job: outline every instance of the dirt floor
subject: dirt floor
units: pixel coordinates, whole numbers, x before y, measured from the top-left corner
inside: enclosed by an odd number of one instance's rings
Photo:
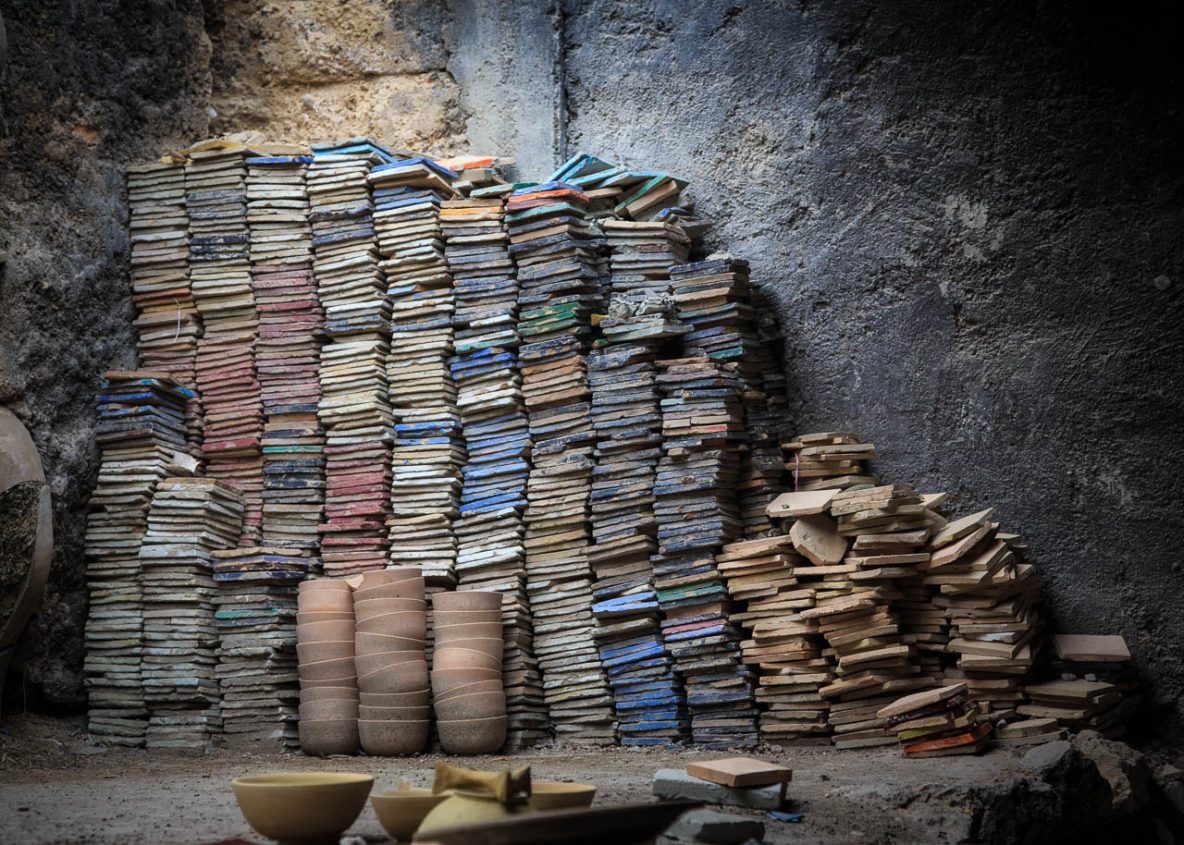
[[[236,806],[229,783],[236,776],[282,771],[342,770],[374,773],[376,790],[393,790],[401,780],[428,786],[439,755],[426,755],[405,759],[355,757],[328,759],[215,751],[202,756],[173,752],[105,749],[89,744],[81,722],[29,716],[8,720],[0,737],[0,843],[91,843],[171,845],[200,845],[234,837],[264,842],[247,827]],[[774,822],[755,810],[746,813],[766,821],[766,842],[839,845],[859,843],[955,843],[967,828],[966,784],[1002,783],[1020,774],[1019,753],[999,749],[980,757],[906,761],[895,749],[860,751],[804,749],[761,754],[794,769],[787,810],[804,814],[799,823]],[[655,770],[720,755],[704,752],[550,747],[514,756],[463,758],[464,765],[489,769],[530,762],[535,779],[596,783],[598,805],[652,801],[651,781]],[[349,832],[371,842],[388,841],[369,806]]]

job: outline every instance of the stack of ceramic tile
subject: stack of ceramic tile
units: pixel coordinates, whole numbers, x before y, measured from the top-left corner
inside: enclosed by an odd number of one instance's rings
[[[504,225],[504,197],[497,195],[445,201],[440,211],[446,258],[454,286],[455,308],[453,316],[455,352],[460,355],[483,349],[517,347],[517,285],[513,263],[508,251],[509,238]],[[489,193],[508,193],[512,188],[507,185]]]
[[[197,344],[201,331],[201,322],[190,288],[188,255],[189,221],[186,209],[185,172],[183,161],[171,159],[128,168],[127,179],[129,214],[130,268],[133,302],[136,308],[137,352],[142,369],[167,373],[180,384],[190,387],[195,385]],[[189,442],[195,454],[199,454],[201,433],[200,404],[195,395],[187,410]]]
[[[492,187],[505,185],[505,180],[502,172],[503,168],[511,166],[515,163],[515,159],[492,155],[470,154],[444,159],[436,159],[437,164],[453,172],[456,176],[452,183],[454,189],[463,194],[470,195],[474,191]]]
[[[617,328],[634,336],[633,342],[609,343],[591,352],[588,363],[592,400],[592,417],[597,439],[591,498],[592,545],[587,552],[594,576],[592,609],[598,623],[596,633],[601,657],[613,694],[622,745],[654,745],[683,740],[688,732],[685,696],[661,631],[659,610],[650,558],[657,550],[653,491],[661,448],[661,417],[656,380],[655,358],[664,342],[678,333],[678,325],[667,330],[665,319],[654,322],[643,314],[634,326],[628,319],[617,320]]]
[[[640,222],[621,220],[605,220],[602,227],[610,250],[611,289],[613,293],[646,291],[658,295],[670,292],[670,266],[685,264],[691,240],[678,224],[662,222]]]
[[[730,619],[729,597],[713,556],[743,533],[734,486],[739,474],[743,424],[740,381],[734,366],[702,357],[658,361],[657,383],[661,396],[663,451],[654,488],[658,551],[653,563],[659,605],[664,614],[663,633],[685,683],[694,742],[712,746],[749,746],[758,739],[751,673],[741,662],[739,643],[743,635]]]
[[[98,414],[95,437],[101,452],[97,483],[89,502],[85,540],[86,576],[89,600],[85,634],[86,657],[83,666],[89,701],[88,730],[98,741],[139,747],[144,741],[148,715],[142,686],[141,663],[143,656],[143,595],[140,580],[140,542],[146,530],[148,510],[158,484],[169,475],[193,473],[198,463],[183,451],[186,445],[185,408],[194,395],[160,373],[114,371],[106,373],[96,398]]]
[[[203,748],[222,732],[219,688],[214,675],[218,642],[214,619],[214,600],[216,589],[211,570],[213,551],[234,547],[241,536],[244,498],[235,488],[212,479],[178,478],[160,481],[148,512],[147,527],[140,549],[141,580],[144,605],[144,648],[141,672],[150,717],[146,735],[147,747]]]
[[[874,568],[878,565],[894,566],[908,560],[900,555],[916,555],[917,572],[895,581],[901,595],[894,602],[903,641],[912,646],[914,662],[920,667],[922,674],[935,677],[943,673],[948,654],[949,632],[948,618],[944,609],[935,603],[941,587],[927,582],[926,563],[924,543],[934,530],[946,523],[942,510],[947,494],[922,494],[923,502],[930,511],[931,529],[912,532],[890,532],[862,535],[854,538],[850,554]]]
[[[1124,639],[1118,635],[1099,635],[1057,634],[1052,637],[1054,653],[1051,668],[1063,680],[1099,680],[1112,683],[1126,695],[1132,697],[1138,696],[1138,686],[1131,654]]]
[[[1016,705],[1023,699],[1023,681],[1034,664],[1039,645],[1040,625],[1036,608],[1043,580],[1026,559],[1026,548],[1017,536],[999,533],[991,508],[949,522],[929,539],[930,561],[923,567],[926,583],[941,590],[932,602],[946,612],[950,626],[947,650],[957,656],[957,667],[947,671],[946,676],[967,683],[973,696],[984,708],[984,717],[993,720],[1014,718]]]
[[[298,585],[309,572],[311,558],[308,550],[289,548],[250,547],[213,553],[213,576],[219,590],[214,599],[219,648],[216,675],[220,688],[224,738],[227,744],[293,750],[298,747],[297,718],[299,699],[295,625]]]
[[[777,435],[780,421],[771,416],[765,393],[766,383],[780,368],[769,347],[761,338],[752,304],[748,262],[723,255],[704,261],[670,267],[672,295],[678,307],[680,318],[692,328],[683,338],[685,355],[706,355],[714,360],[735,362],[743,385],[746,439],[739,490],[741,514],[746,536],[757,536],[772,528],[765,510],[775,495],[781,491],[782,460]]]
[[[203,451],[208,476],[226,481],[244,492],[246,510],[243,525],[244,543],[258,538],[262,516],[262,461],[260,447],[263,417],[255,360],[258,320],[251,282],[250,246],[247,219],[246,158],[254,154],[242,145],[214,140],[192,148],[185,172],[189,233],[190,276],[194,300],[203,322],[203,335],[197,346],[196,381],[204,412]]]
[[[801,618],[801,611],[814,607],[815,589],[800,583],[796,573],[803,572],[806,583],[814,583],[809,562],[797,554],[787,533],[729,544],[715,557],[716,565],[726,582],[732,600],[747,603],[745,610],[731,614],[731,619],[750,634],[741,645],[744,662],[760,676],[755,696],[760,712],[760,733],[763,741],[786,746],[829,745],[828,702],[818,691],[834,680],[832,664],[823,654],[824,642],[814,622]]]
[[[349,575],[383,567],[387,563],[390,480],[390,428],[393,423],[386,374],[390,329],[390,307],[375,241],[371,199],[367,179],[371,166],[392,159],[390,152],[365,138],[313,146],[313,161],[306,174],[314,252],[313,268],[319,299],[324,310],[327,344],[321,348],[319,419],[326,432],[324,520],[320,526],[323,565],[326,575]]]
[[[430,518],[441,527],[450,526],[456,516],[464,454],[455,389],[446,364],[452,353],[453,282],[445,259],[440,220],[440,202],[455,195],[450,184],[456,174],[422,157],[375,165],[368,176],[375,205],[375,229],[392,310],[391,345],[386,364],[390,402],[396,420],[392,457],[391,515],[387,523],[390,533],[393,565],[413,564],[421,569],[427,585],[449,586],[455,583],[454,560],[450,535],[427,535],[423,546],[406,539]]]
[[[535,648],[544,676],[547,703],[553,725],[563,737],[590,742],[612,742],[614,738],[610,698],[592,634],[590,571],[586,559],[588,507],[595,436],[591,422],[585,358],[591,339],[591,314],[600,307],[600,256],[595,234],[584,217],[588,198],[580,190],[564,183],[547,183],[514,191],[507,201],[506,216],[519,287],[519,357],[533,449],[527,496],[525,551],[530,603],[535,625]]]
[[[821,432],[803,435],[782,443],[785,468],[792,480],[792,489],[796,491],[841,490],[854,485],[874,485],[880,483],[863,462],[876,457],[874,444],[860,442],[858,435],[841,432]]]
[[[570,183],[588,193],[594,217],[612,216],[628,220],[643,221],[661,218],[664,210],[679,206],[682,191],[688,182],[661,171],[638,170],[621,166],[614,166],[592,155],[580,154],[565,162],[547,181]]]
[[[266,419],[261,440],[263,457],[263,541],[269,545],[318,550],[317,527],[321,520],[324,496],[324,434],[316,417],[321,390],[318,375],[324,317],[312,272],[312,229],[307,219],[309,205],[305,181],[309,155],[279,155],[248,158],[248,221],[251,238],[252,282],[260,322],[255,361]]]
[[[956,684],[910,694],[881,708],[877,714],[885,723],[884,732],[895,735],[906,757],[937,757],[976,754],[983,750],[990,741],[992,726],[989,722],[980,723],[978,707],[967,695],[966,684]]]

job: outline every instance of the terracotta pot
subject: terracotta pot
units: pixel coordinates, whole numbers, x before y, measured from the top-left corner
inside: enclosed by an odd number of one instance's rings
[[[323,577],[305,580],[299,583],[298,588],[299,592],[326,590],[331,590],[352,591],[352,587],[346,579],[328,578]]]
[[[427,746],[430,721],[425,719],[418,721],[405,721],[401,722],[362,720],[357,721],[360,744],[367,754],[378,756],[391,756],[411,754],[423,751]]]
[[[410,580],[422,579],[422,569],[415,567],[392,567],[387,569],[370,571],[362,574],[360,578],[360,589],[365,589],[385,585],[404,582]]]
[[[467,720],[437,721],[437,730],[442,748],[448,753],[466,755],[493,753],[499,750],[505,742],[508,718],[503,715],[497,717]]]
[[[391,665],[359,677],[358,682],[359,690],[368,693],[398,693],[422,690],[428,685],[428,673],[426,661],[422,659],[416,659],[395,665]]]
[[[299,737],[302,751],[309,756],[325,756],[335,754],[355,754],[359,746],[359,733],[357,719],[352,719],[324,721],[300,720],[298,727]]]
[[[424,707],[430,704],[430,690],[424,689],[405,693],[357,693],[361,705],[372,707]]]
[[[300,704],[334,700],[357,701],[359,695],[356,685],[335,687],[310,687],[302,686],[300,693]]]
[[[373,776],[359,774],[310,772],[249,777],[234,779],[232,785],[236,800],[248,824],[261,835],[287,845],[312,845],[329,842],[336,843],[357,818],[363,808],[373,784]]]
[[[304,703],[299,704],[299,716],[300,720],[320,721],[354,719],[358,718],[360,705],[357,700],[346,700],[342,699]]]
[[[422,600],[410,598],[376,598],[357,602],[353,605],[356,620],[360,623],[368,619],[398,612],[412,611],[425,612],[427,603]]]
[[[462,686],[482,681],[502,681],[502,674],[500,670],[484,669],[443,669],[433,668],[431,672],[431,688],[435,697],[446,694]]]
[[[495,679],[483,680],[457,686],[436,695],[433,699],[437,702],[445,701],[457,696],[496,691],[503,691],[503,679],[500,675]]]
[[[434,625],[435,639],[438,644],[442,644],[462,640],[476,638],[495,638],[501,641],[503,630],[501,621],[469,624],[442,624],[437,620]]]
[[[358,678],[356,672],[347,676],[318,680],[303,678],[299,678],[299,684],[302,691],[316,689],[331,689],[350,688],[356,690]]]
[[[426,663],[422,652],[404,651],[388,651],[358,655],[355,660],[359,677],[363,678],[374,671],[404,665],[408,663]]]
[[[382,826],[390,836],[400,842],[409,841],[429,812],[450,796],[446,794],[433,795],[431,789],[421,788],[410,788],[387,793],[371,795],[371,802]]]
[[[367,705],[359,705],[358,717],[363,720],[372,721],[420,721],[429,720],[431,716],[431,707],[426,705],[403,707],[379,707]]]
[[[344,640],[340,641],[325,641],[305,643],[297,643],[298,663],[309,663],[354,656],[355,650],[354,640]]]
[[[591,806],[597,789],[594,785],[559,782],[532,782],[530,798],[528,800],[529,805],[539,811],[585,808]]]
[[[302,625],[296,625],[297,643],[327,642],[342,641],[352,639],[355,626],[354,622],[350,620],[337,620],[339,621],[314,622]]]
[[[496,610],[500,612],[502,605],[502,594],[495,592],[471,591],[456,591],[435,593],[432,598],[434,608],[441,611],[466,610],[484,610],[489,611]]]
[[[503,624],[501,611],[444,611],[433,607],[433,622],[435,626],[440,627],[452,625],[497,623]]]
[[[370,600],[380,598],[403,598],[424,599],[424,589],[423,578],[408,580],[372,587],[367,587],[354,592],[354,601]]]
[[[425,640],[421,638],[416,638],[360,632],[355,634],[356,653],[359,655],[388,652],[410,652],[423,656],[425,649]]]
[[[347,590],[309,590],[298,593],[297,608],[298,612],[346,612],[352,609],[353,602],[352,593]]]
[[[427,620],[426,613],[415,611],[403,611],[369,618],[358,624],[356,628],[360,633],[404,637],[423,640],[427,638]]]
[[[433,668],[446,670],[451,669],[467,669],[482,668],[500,672],[502,665],[500,654],[495,657],[483,651],[456,646],[436,647],[433,653]]]
[[[321,681],[349,677],[355,675],[355,660],[352,656],[299,664],[298,669],[300,680]]]
[[[503,656],[504,644],[502,638],[469,638],[458,640],[435,640],[435,652],[458,650],[470,650],[484,654],[500,662]]]
[[[319,622],[342,621],[353,621],[355,618],[352,607],[347,611],[325,612],[298,612],[296,615],[296,624],[301,625]]]
[[[434,704],[434,710],[438,721],[474,720],[502,716],[506,716],[506,697],[504,691],[497,690],[450,697],[445,700],[437,700]]]

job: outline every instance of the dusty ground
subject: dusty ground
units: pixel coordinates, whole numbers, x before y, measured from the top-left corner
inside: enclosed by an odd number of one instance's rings
[[[10,845],[29,843],[150,843],[154,845],[199,845],[237,836],[261,842],[249,829],[238,812],[228,782],[239,775],[290,770],[348,770],[374,773],[377,790],[394,789],[401,779],[428,786],[438,756],[426,755],[409,759],[360,758],[320,760],[300,756],[264,755],[216,751],[201,757],[175,753],[100,749],[88,743],[81,723],[22,716],[7,723],[0,739],[0,842]],[[804,813],[804,821],[794,824],[766,821],[768,842],[847,844],[949,842],[966,820],[957,784],[1003,782],[1018,774],[1018,755],[1000,749],[979,758],[904,760],[892,749],[861,752],[812,749],[762,755],[794,768],[789,810]],[[651,778],[658,767],[683,767],[688,760],[718,756],[703,752],[586,750],[564,746],[512,757],[514,763],[530,761],[536,779],[590,782],[598,786],[597,804],[652,801]],[[385,842],[384,833],[368,807],[350,831],[374,842]],[[477,769],[507,766],[511,757],[481,757],[466,762]]]

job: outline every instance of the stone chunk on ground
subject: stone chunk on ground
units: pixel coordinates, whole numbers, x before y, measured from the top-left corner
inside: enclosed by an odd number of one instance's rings
[[[766,827],[760,820],[707,809],[698,809],[686,812],[665,832],[664,837],[681,842],[702,843],[709,845],[737,845],[752,840],[759,841],[763,839]]]
[[[786,785],[781,784],[752,788],[730,788],[693,777],[680,769],[659,769],[653,780],[653,792],[658,798],[695,800],[710,804],[734,806],[766,810],[776,810],[781,808],[785,797]]]

